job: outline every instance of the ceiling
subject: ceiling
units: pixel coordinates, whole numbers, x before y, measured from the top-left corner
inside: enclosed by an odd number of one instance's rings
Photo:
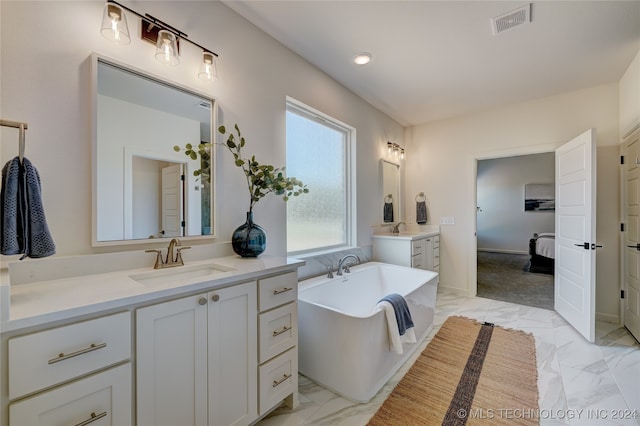
[[[403,125],[408,126],[447,118],[486,108],[509,104],[618,81],[640,49],[640,1],[539,1],[531,4],[531,22],[494,35],[490,19],[525,6],[527,2],[505,1],[323,1],[226,0],[225,4],[359,96]],[[353,63],[352,58],[361,51],[372,52],[373,58],[369,65],[360,66]]]

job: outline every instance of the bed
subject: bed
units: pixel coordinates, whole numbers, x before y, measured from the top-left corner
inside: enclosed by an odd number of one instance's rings
[[[528,267],[529,272],[537,273],[554,274],[555,244],[555,233],[537,233],[529,240],[529,247],[530,261]]]

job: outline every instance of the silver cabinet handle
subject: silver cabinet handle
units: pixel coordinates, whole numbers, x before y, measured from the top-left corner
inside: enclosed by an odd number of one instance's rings
[[[293,288],[289,288],[285,287],[279,290],[273,290],[273,294],[274,296],[280,294],[293,290]]]
[[[107,347],[107,343],[101,343],[99,344],[92,344],[87,348],[82,349],[68,354],[61,353],[55,358],[49,360],[47,364],[52,364],[69,359],[73,357],[81,355],[100,349]]]
[[[276,387],[287,380],[287,379],[291,378],[291,374],[284,374],[282,378],[279,380],[274,380],[272,386],[274,388]]]
[[[218,294],[214,294],[212,297],[212,301],[216,302],[220,300],[220,296]]]
[[[284,333],[292,329],[292,328],[290,325],[289,327],[285,326],[280,330],[274,330],[273,333],[273,337],[275,337]]]
[[[203,297],[201,297],[200,299],[199,297],[198,303],[201,305],[205,305],[207,303],[207,299]]]
[[[107,412],[103,412],[99,414],[94,413],[93,411],[90,416],[90,418],[75,425],[76,426],[85,426],[89,424],[102,418],[107,416]]]

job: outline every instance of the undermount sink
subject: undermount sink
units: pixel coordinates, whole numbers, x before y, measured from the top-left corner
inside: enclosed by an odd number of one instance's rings
[[[232,268],[210,263],[195,265],[179,266],[165,269],[161,269],[135,274],[128,276],[133,280],[145,285],[178,285],[182,282],[192,281],[195,278],[205,278],[234,270]]]

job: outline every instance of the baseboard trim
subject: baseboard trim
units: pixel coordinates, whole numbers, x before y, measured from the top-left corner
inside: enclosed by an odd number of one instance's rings
[[[465,289],[443,286],[442,287],[439,283],[438,288],[438,292],[440,292],[444,294],[460,296],[467,297],[473,297],[476,295],[469,295],[470,291],[469,289]]]
[[[622,323],[619,316],[617,315],[610,314],[597,312],[595,316],[596,316],[596,321],[598,321],[610,323],[615,324],[622,325]]]
[[[519,254],[528,255],[529,253],[528,251],[510,250],[499,249],[483,248],[478,248],[477,251],[480,252],[492,252],[496,253],[513,254]]]

